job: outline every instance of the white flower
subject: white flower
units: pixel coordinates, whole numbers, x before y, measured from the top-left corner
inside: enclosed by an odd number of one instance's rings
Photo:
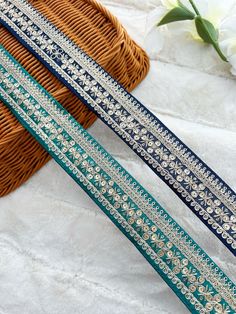
[[[165,8],[169,10],[173,9],[173,8],[178,6],[178,1],[176,0],[161,0],[162,4]]]
[[[232,66],[231,71],[233,75],[236,75],[236,14],[228,18],[221,24],[219,32],[219,44],[221,49],[225,55],[228,61],[231,65]]]
[[[225,1],[219,0],[207,0],[201,1],[203,0],[197,0],[197,4],[203,17],[209,20],[215,27],[215,28],[219,28],[223,20],[229,15],[230,15],[236,4],[236,0],[229,0]]]
[[[158,23],[161,19],[167,12],[167,11],[163,6],[159,6],[150,13],[147,18],[146,29],[145,43],[145,47],[148,53],[150,58],[155,58],[156,55],[162,50],[164,43],[164,39],[166,34],[167,28],[166,26],[158,27],[157,26]]]
[[[164,40],[166,36],[174,35],[176,36],[182,34],[190,35],[194,40],[203,41],[198,34],[196,29],[194,20],[180,21],[168,24],[163,26],[157,27],[158,22],[166,15],[168,11],[179,5],[177,0],[160,0],[158,5],[149,15],[147,19],[146,36],[146,49],[150,55],[156,54],[162,50],[164,44]],[[202,17],[210,21],[215,27],[217,29],[221,32],[221,26],[226,19],[231,15],[236,6],[236,0],[195,0],[194,2],[200,13]],[[181,2],[190,10],[194,13],[192,6],[188,0],[182,0]],[[233,32],[236,34],[236,31]]]

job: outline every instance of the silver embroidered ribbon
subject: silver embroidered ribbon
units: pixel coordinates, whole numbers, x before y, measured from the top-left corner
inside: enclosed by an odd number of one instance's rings
[[[110,75],[49,22],[25,0],[0,0],[0,22],[13,34],[33,53],[68,87],[86,104],[147,163],[154,172],[163,179],[184,202],[228,248],[236,255],[236,193],[220,178],[197,156],[170,131],[163,123],[113,79],[109,76]]]
[[[138,182],[127,173],[125,169],[112,158],[78,123],[70,114],[37,83],[4,48],[0,45],[0,99],[5,103],[25,127],[42,145],[69,175],[73,178],[125,235],[134,244],[147,260],[186,305],[192,313],[235,313],[236,307],[236,287],[224,273],[174,220],[168,214]]]

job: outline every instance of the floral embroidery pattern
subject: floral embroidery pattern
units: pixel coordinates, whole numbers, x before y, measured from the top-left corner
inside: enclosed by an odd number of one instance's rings
[[[0,45],[0,97],[10,108],[26,127],[40,142],[44,147],[65,170],[90,196],[121,230],[138,248],[148,261],[171,287],[192,312],[199,313],[235,313],[236,307],[236,288],[230,280],[149,194],[83,129],[53,98],[34,81],[6,51]]]
[[[33,50],[55,73],[71,89],[112,129],[149,165],[151,169],[165,181],[188,206],[219,238],[232,252],[236,255],[236,194],[206,165],[186,146],[140,103],[127,92],[98,65],[36,11],[33,7],[23,0],[0,0],[0,18],[3,24]]]

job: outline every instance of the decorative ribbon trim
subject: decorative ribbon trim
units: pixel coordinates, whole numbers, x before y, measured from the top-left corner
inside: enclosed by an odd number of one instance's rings
[[[32,134],[60,165],[83,189],[115,224],[133,243],[153,267],[186,305],[192,313],[235,313],[236,307],[236,287],[230,280],[215,264],[206,254],[135,179],[128,174],[125,169],[106,152],[78,123],[74,118],[33,79],[1,45],[0,48],[0,99],[6,103],[11,110],[28,131]]]
[[[144,106],[130,94],[103,69],[47,20],[25,0],[0,0],[0,22],[13,34],[33,53],[69,88],[104,122],[130,146],[149,166],[184,202],[229,249],[236,255],[236,193],[220,178],[198,157],[157,118]]]

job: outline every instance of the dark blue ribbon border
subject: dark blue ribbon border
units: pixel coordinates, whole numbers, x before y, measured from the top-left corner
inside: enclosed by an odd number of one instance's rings
[[[14,20],[10,13],[4,13],[0,10],[1,17],[0,22],[32,53],[61,81],[74,93],[78,96],[81,101],[97,114],[99,118],[115,132],[128,146],[132,148],[143,161],[170,187],[180,198],[197,216],[224,244],[235,256],[236,254],[235,226],[236,218],[232,209],[222,203],[217,207],[229,217],[228,222],[221,219],[220,214],[218,220],[214,217],[212,213],[208,213],[208,220],[200,209],[196,211],[196,207],[205,208],[209,207],[206,200],[206,204],[200,203],[201,198],[194,201],[183,193],[184,185],[177,181],[178,175],[172,173],[172,177],[176,179],[175,181],[171,180],[167,171],[162,171],[157,167],[154,168],[152,164],[147,161],[147,155],[137,148],[132,141],[113,125],[107,122],[108,116],[101,114],[91,105],[91,101],[81,95],[76,88],[61,75],[56,68],[40,55],[40,53],[27,43],[25,39],[20,36],[16,29],[11,26],[9,22]],[[89,57],[77,47],[79,53],[84,55],[86,60],[92,63],[94,67],[99,69],[100,73],[105,73],[108,81],[112,83],[115,89],[123,90],[126,95],[142,110],[151,121],[155,121],[159,129],[163,129],[161,133],[166,133],[170,138],[174,138],[174,143],[177,143],[177,146],[192,158],[193,162],[196,161],[196,172],[189,171],[189,178],[193,173],[199,179],[198,186],[201,181],[195,174],[204,169],[204,173],[208,173],[209,178],[212,177],[211,181],[216,182],[223,199],[231,200],[233,209],[236,203],[236,194],[226,183],[199,158],[158,119],[151,112],[129,93],[117,82],[113,79],[93,60]],[[75,45],[51,24],[25,1],[6,1],[10,4],[15,2],[20,5],[25,5],[34,11],[35,15],[43,20],[45,24],[50,27],[50,31],[54,31],[55,46],[62,48],[56,42],[55,37],[60,36],[64,38],[74,48]],[[218,197],[206,186],[205,190],[211,197],[211,203],[218,202]],[[54,61],[60,69],[62,65],[60,58],[56,56]],[[218,222],[219,228],[214,228],[214,222]],[[234,239],[233,244],[229,241],[228,236]],[[14,25],[19,28],[18,22],[16,18]],[[232,227],[229,231],[226,229],[225,225]],[[143,149],[143,144],[140,139],[139,145]],[[183,162],[184,170],[189,170]],[[26,28],[25,36],[29,36]],[[165,149],[165,145],[161,145],[161,148]],[[147,134],[152,136],[151,131]],[[61,52],[66,54],[66,50]],[[155,159],[154,152],[152,158]],[[76,85],[79,80],[75,81]],[[46,54],[46,51],[41,50]],[[103,87],[98,84],[98,87]],[[191,192],[195,192],[193,189]],[[157,164],[159,163],[157,159]]]

